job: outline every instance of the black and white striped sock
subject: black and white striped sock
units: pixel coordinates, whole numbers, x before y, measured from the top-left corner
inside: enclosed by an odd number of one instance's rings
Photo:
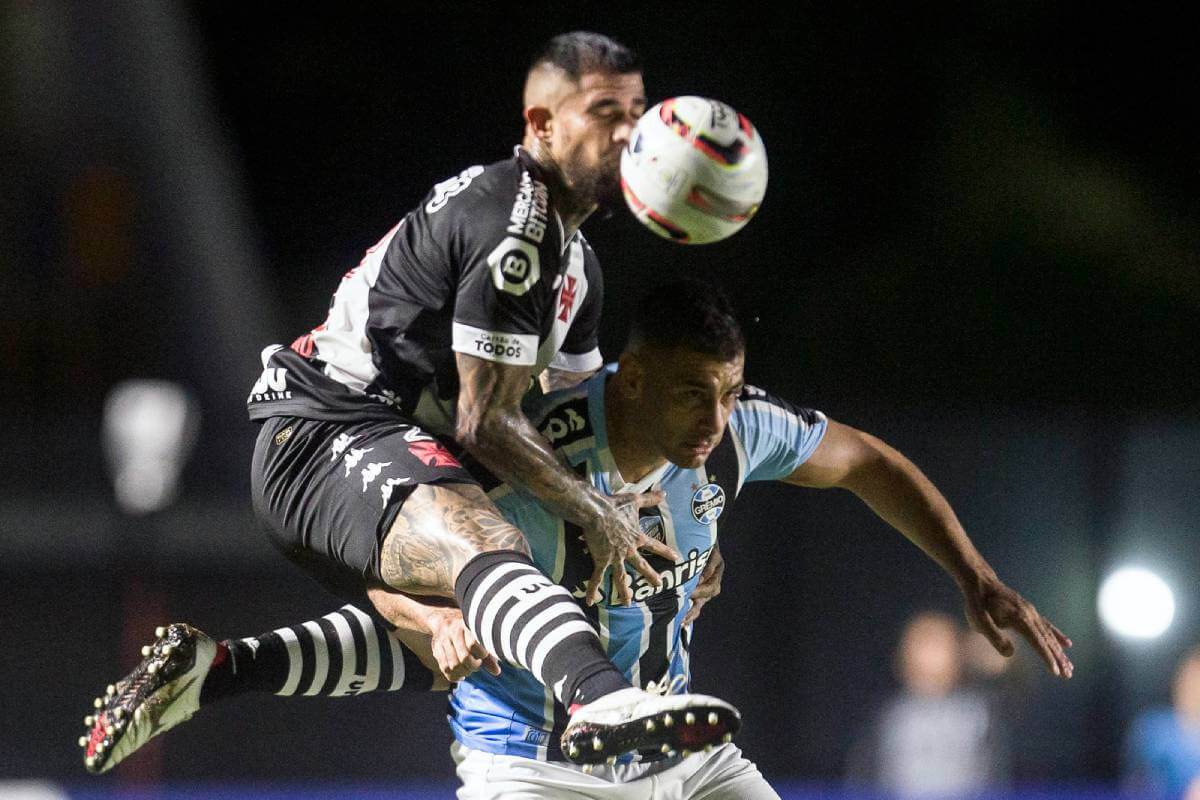
[[[529,670],[544,684],[550,686],[563,706],[587,702],[630,685],[608,659],[592,626],[571,594],[539,571],[526,556],[515,551],[494,551],[479,555],[465,565],[457,580],[456,595],[467,626],[486,649],[498,658]]]
[[[229,651],[229,659],[206,677],[201,698],[202,704],[222,697],[247,691],[268,692],[285,696],[350,696],[372,692],[388,692],[402,688],[428,690],[432,684],[432,674],[411,651],[390,635],[387,626],[376,618],[351,605],[345,605],[341,609],[317,619],[252,637],[221,642]]]

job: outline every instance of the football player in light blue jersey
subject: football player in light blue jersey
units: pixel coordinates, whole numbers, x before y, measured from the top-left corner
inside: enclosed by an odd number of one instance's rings
[[[1000,629],[1009,627],[1025,638],[1055,676],[1070,677],[1073,667],[1064,650],[1071,642],[1021,596],[1001,582],[969,540],[945,499],[912,463],[878,439],[743,384],[744,341],[727,302],[709,287],[684,281],[659,288],[643,301],[621,362],[575,387],[530,402],[528,412],[564,462],[605,493],[642,493],[648,505],[637,510],[643,530],[681,554],[675,563],[650,556],[663,584],[658,589],[632,571],[609,576],[594,596],[584,588],[595,571],[576,529],[545,511],[518,488],[496,483],[486,489],[508,519],[526,532],[536,565],[581,600],[611,659],[632,683],[664,691],[679,690],[687,685],[691,621],[701,605],[719,590],[721,567],[716,534],[747,481],[778,480],[801,486],[849,488],[950,573],[963,592],[968,619],[1006,656],[1014,649]],[[614,721],[659,733],[659,749],[588,771],[567,761],[562,748],[587,748],[587,739],[558,740],[568,713],[525,671],[499,665],[493,656],[522,645],[503,627],[481,617],[471,627],[483,634],[477,642],[462,620],[484,608],[450,609],[425,605],[405,596],[376,589],[372,600],[437,675],[433,688],[455,680],[450,717],[462,798],[572,796],[615,798],[650,796],[776,798],[756,768],[730,743],[706,752],[688,753],[687,729],[709,720],[677,719],[668,714]],[[223,686],[211,699],[252,688],[287,694],[354,694],[325,688],[354,686],[326,660],[317,680],[310,661],[312,646],[339,646],[327,633],[298,647],[294,626],[247,640],[227,640],[238,673],[195,677]],[[362,625],[354,637],[341,639],[341,672],[367,672],[367,691],[394,688],[353,657],[359,636],[380,635],[379,652],[390,646],[382,624],[369,625],[345,609],[338,613]],[[632,590],[633,604],[617,603],[612,583],[623,579]],[[535,604],[508,619],[542,613]],[[419,668],[405,651],[410,676]]]

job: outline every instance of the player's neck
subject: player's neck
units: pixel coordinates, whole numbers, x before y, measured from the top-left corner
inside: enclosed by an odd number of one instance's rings
[[[548,185],[552,204],[562,223],[564,243],[570,239],[597,207],[595,203],[578,197],[566,182],[561,170],[549,150],[537,138],[531,141],[527,138],[524,147],[538,164]]]
[[[625,398],[619,389],[618,380],[610,379],[605,388],[605,412],[607,443],[615,465],[622,478],[628,483],[636,483],[666,463],[666,459],[648,446],[648,439],[639,428],[639,415],[632,402]]]

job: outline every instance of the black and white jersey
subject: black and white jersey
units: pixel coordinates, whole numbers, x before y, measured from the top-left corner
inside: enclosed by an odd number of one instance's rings
[[[458,388],[455,351],[501,363],[531,367],[534,376],[547,367],[588,372],[602,366],[597,336],[603,286],[596,256],[579,231],[567,240],[540,168],[525,150],[518,147],[512,159],[485,166],[474,166],[434,186],[419,206],[410,212],[343,277],[324,322],[288,346],[273,345],[262,351],[263,372],[247,399],[251,420],[283,415],[338,421],[408,418],[437,433],[451,433]]]

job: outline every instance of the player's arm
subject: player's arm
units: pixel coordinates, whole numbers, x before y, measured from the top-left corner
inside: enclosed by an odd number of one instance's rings
[[[967,614],[974,627],[986,635],[1000,653],[1011,656],[1014,647],[999,629],[1012,627],[1018,631],[1041,656],[1053,674],[1070,678],[1074,667],[1063,649],[1072,643],[1017,592],[1005,585],[972,543],[948,502],[929,479],[906,457],[874,436],[830,420],[824,437],[810,457],[782,480],[791,484],[816,488],[839,487],[852,491],[879,516],[928,554],[956,581],[965,598]]]
[[[661,586],[661,578],[638,551],[640,547],[675,561],[679,557],[667,546],[644,535],[637,523],[637,508],[662,501],[656,494],[606,496],[576,476],[560,463],[549,445],[523,413],[519,404],[529,384],[530,371],[527,367],[499,363],[460,352],[456,353],[460,383],[455,439],[500,479],[527,489],[553,513],[582,527],[587,533],[587,543],[596,565],[588,590],[588,603],[594,602],[603,573],[612,564],[615,575],[624,575],[623,562],[627,561],[654,586]],[[625,582],[615,581],[618,599],[628,603],[632,591]]]
[[[494,675],[499,675],[501,670],[497,661],[475,638],[467,628],[458,607],[437,597],[424,597],[419,600],[411,596],[377,586],[368,590],[369,598],[381,616],[397,628],[391,633],[411,650],[435,676],[431,691],[445,690],[450,683],[463,679],[481,667]]]

